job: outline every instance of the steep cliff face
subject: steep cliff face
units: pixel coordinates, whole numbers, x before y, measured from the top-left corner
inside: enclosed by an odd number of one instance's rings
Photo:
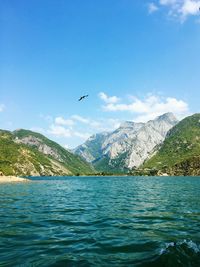
[[[161,145],[164,140],[166,136],[168,131],[177,123],[177,120],[172,113],[168,113],[148,122],[140,128],[132,142],[132,145],[130,150],[129,159],[127,160],[127,164],[129,169],[133,168],[138,167],[148,158],[150,158],[157,149],[159,145]]]
[[[94,172],[93,168],[86,162],[78,156],[73,154],[69,152],[59,145],[40,134],[34,132],[21,129],[13,132],[6,131],[0,130],[0,171],[7,175],[33,175],[31,176],[40,175],[71,175],[79,173],[80,174],[86,174]]]
[[[109,134],[110,133],[100,133],[92,136],[83,144],[77,147],[74,151],[75,154],[79,155],[85,159],[86,161],[91,163],[102,156],[102,145],[106,139]]]
[[[87,161],[89,157],[91,162],[93,163],[97,170],[106,171],[121,171],[136,168],[142,164],[147,158],[151,157],[157,148],[164,140],[168,131],[177,123],[177,120],[172,113],[166,113],[159,117],[146,123],[142,123],[126,122],[121,125],[118,129],[113,132],[104,134],[104,135],[99,134],[97,142],[96,140],[96,136],[94,136],[81,146],[80,145],[74,152],[82,156],[83,156]],[[95,143],[99,143],[97,147],[93,147]],[[84,151],[84,153],[80,153],[80,151]]]

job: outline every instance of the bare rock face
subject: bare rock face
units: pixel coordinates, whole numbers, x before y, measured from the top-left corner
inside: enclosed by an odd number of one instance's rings
[[[31,136],[27,136],[20,139],[16,137],[15,142],[18,143],[28,145],[33,147],[37,147],[38,151],[42,152],[43,154],[51,156],[55,159],[61,162],[63,162],[63,160],[62,158],[56,150],[45,144],[44,143],[42,140],[34,136],[33,136],[29,135]]]
[[[102,157],[102,145],[103,143],[109,135],[109,133],[103,132],[105,133],[100,133],[93,135],[83,144],[77,147],[73,152],[83,157],[87,162],[91,163],[97,159],[97,158]]]
[[[124,154],[123,165],[125,165],[120,167],[131,169],[139,167],[147,158],[150,158],[157,148],[164,140],[168,131],[178,122],[174,115],[171,113],[166,113],[159,117],[146,123],[137,123],[129,121],[124,123],[116,130],[110,133],[99,134],[94,136],[89,139],[82,145],[75,149],[75,152],[85,158],[87,161],[95,163],[100,162],[106,156],[109,160],[108,164],[113,165],[113,162],[119,162],[120,157]],[[108,166],[105,168],[108,169]]]

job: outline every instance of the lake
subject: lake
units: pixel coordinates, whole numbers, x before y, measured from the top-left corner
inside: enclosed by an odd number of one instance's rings
[[[167,266],[171,267],[180,266],[200,266],[200,177],[62,177],[34,177],[30,183],[0,184],[0,266],[109,266]]]

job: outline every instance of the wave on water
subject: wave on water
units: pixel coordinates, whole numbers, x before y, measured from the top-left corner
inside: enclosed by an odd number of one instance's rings
[[[159,255],[154,260],[149,263],[144,264],[141,266],[158,267],[199,267],[200,265],[200,245],[196,243],[191,240],[184,240],[182,241],[166,243],[164,248],[161,249]]]
[[[162,249],[161,249],[160,253],[161,255],[169,252],[170,251],[170,247],[174,247],[183,249],[186,248],[190,250],[191,250],[196,253],[200,253],[200,245],[198,245],[194,242],[191,240],[187,241],[185,238],[185,240],[177,242],[173,242],[167,243],[165,245],[166,247]]]

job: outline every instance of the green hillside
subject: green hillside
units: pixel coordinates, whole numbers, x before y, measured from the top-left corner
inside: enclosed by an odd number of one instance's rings
[[[22,130],[24,129],[12,132],[0,130],[0,170],[6,175],[67,175],[86,174],[90,174],[94,172],[93,168],[91,166],[78,156],[71,153],[56,143],[50,140],[41,134],[26,130]]]
[[[149,160],[143,165],[143,168],[150,169],[160,170],[168,173],[172,175],[198,175],[200,165],[199,161],[200,155],[200,114],[195,114],[184,119],[171,129],[163,144],[157,153]]]

